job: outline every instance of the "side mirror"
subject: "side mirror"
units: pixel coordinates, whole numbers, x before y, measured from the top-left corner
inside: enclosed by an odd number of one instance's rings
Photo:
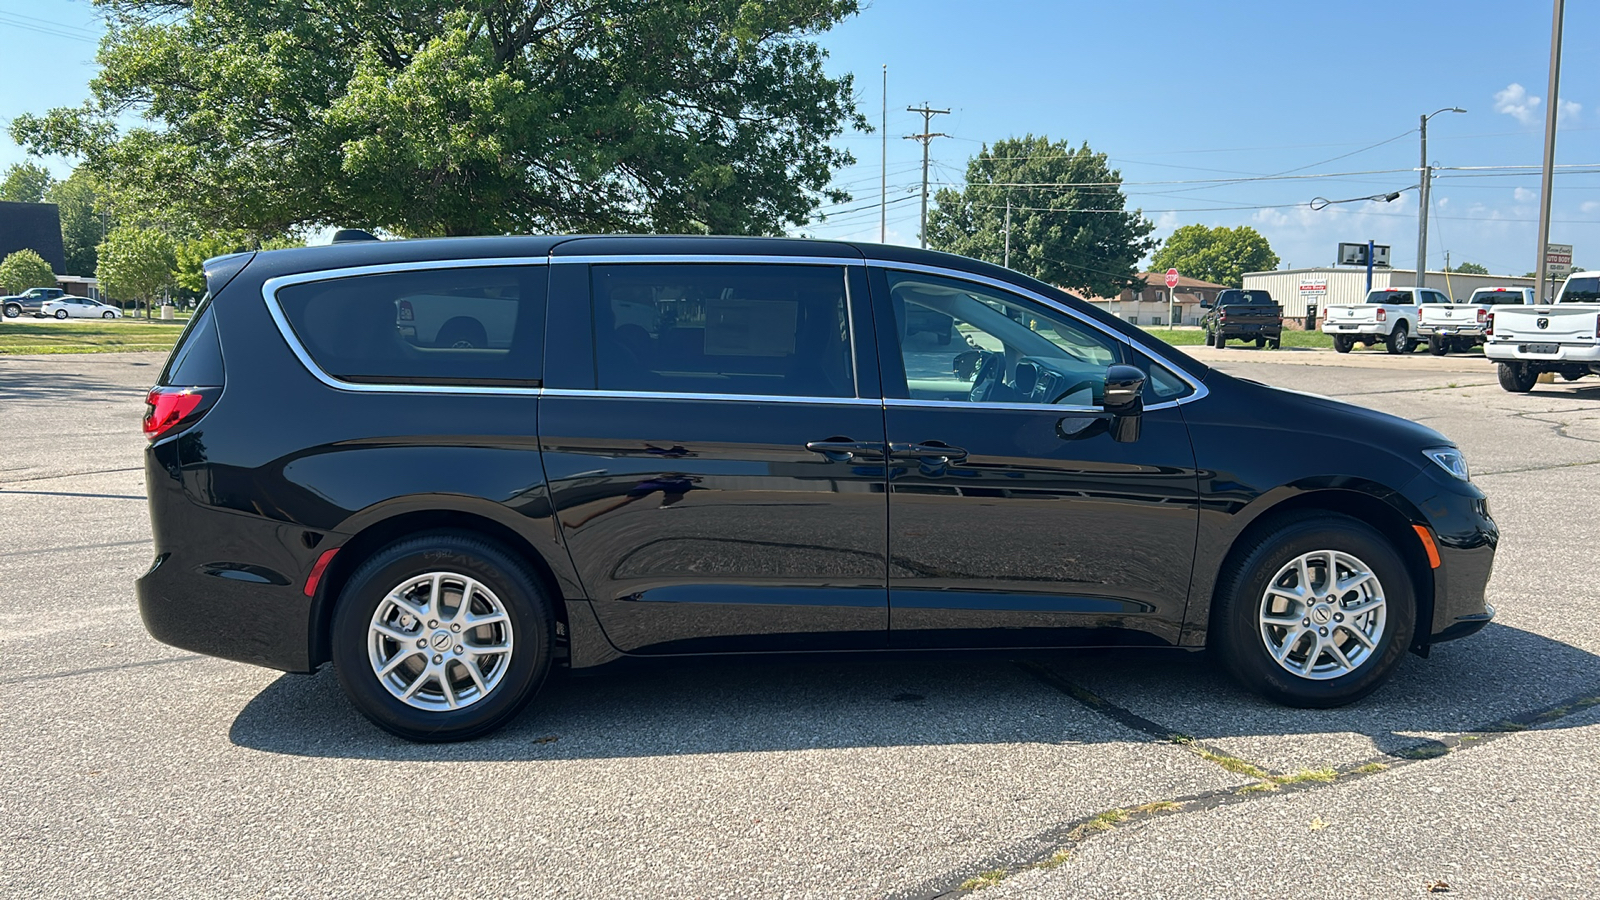
[[[1140,435],[1142,419],[1142,394],[1146,379],[1145,373],[1136,367],[1118,364],[1107,368],[1102,407],[1113,416],[1111,431],[1113,439],[1119,442],[1136,442]]]
[[[1214,303],[1209,300],[1205,300],[1200,303],[1200,308],[1205,309],[1210,309],[1214,307]]]

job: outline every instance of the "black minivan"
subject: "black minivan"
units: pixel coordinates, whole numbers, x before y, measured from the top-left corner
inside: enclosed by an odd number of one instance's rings
[[[228,256],[207,263],[208,294],[148,397],[146,466],[156,559],[137,587],[144,622],[157,639],[198,652],[304,674],[330,661],[354,703],[380,727],[413,740],[466,739],[503,725],[530,701],[554,665],[579,669],[626,659],[716,654],[1210,646],[1242,683],[1284,704],[1319,707],[1348,703],[1378,688],[1405,652],[1477,632],[1494,615],[1483,599],[1499,534],[1456,446],[1435,431],[1402,419],[1225,375],[1052,287],[987,263],[903,247],[785,239],[657,237],[507,237],[361,242]]]

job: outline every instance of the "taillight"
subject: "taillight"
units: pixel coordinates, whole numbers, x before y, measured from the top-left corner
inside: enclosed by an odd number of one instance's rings
[[[199,419],[210,407],[222,389],[218,387],[182,387],[158,386],[151,389],[146,398],[147,409],[143,421],[143,431],[148,440],[153,441],[169,433],[181,425],[190,424]]]
[[[1489,317],[1489,311],[1481,308],[1477,310],[1477,320],[1479,324],[1483,324],[1487,322]]]
[[[1494,314],[1488,311],[1487,316],[1485,330],[1485,335],[1492,337],[1494,334]]]
[[[1600,315],[1597,315],[1596,326],[1596,338],[1600,340]]]
[[[1376,311],[1376,319],[1379,323],[1386,321],[1386,310],[1380,307]]]

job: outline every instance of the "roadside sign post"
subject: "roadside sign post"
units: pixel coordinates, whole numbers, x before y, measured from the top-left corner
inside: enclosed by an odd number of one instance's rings
[[[1366,290],[1369,295],[1372,289],[1374,259],[1374,241],[1370,240],[1367,242],[1366,265]]]
[[[1545,244],[1544,268],[1548,274],[1550,285],[1549,299],[1553,302],[1555,295],[1555,284],[1571,272],[1572,266],[1572,244]],[[1539,291],[1544,291],[1544,285],[1540,284]]]
[[[1179,282],[1179,274],[1176,268],[1169,268],[1165,274],[1164,280],[1168,289],[1169,309],[1169,328],[1174,327],[1178,324],[1176,320],[1177,314],[1177,305],[1175,297],[1175,289]]]

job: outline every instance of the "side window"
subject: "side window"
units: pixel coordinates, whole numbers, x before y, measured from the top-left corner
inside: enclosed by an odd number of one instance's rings
[[[1083,324],[1069,315],[1016,295],[968,282],[929,275],[890,271],[886,275],[897,327],[897,337],[910,399],[1089,406],[1102,401],[1107,366],[1128,360],[1126,347],[1120,340]]]
[[[851,328],[843,266],[735,264],[601,264],[591,267],[597,385],[601,390],[835,398],[856,396],[851,347]]]
[[[281,288],[275,296],[285,316],[315,363],[332,376],[353,382],[461,385],[536,385],[541,375],[547,269],[542,265],[417,270],[357,276],[291,285]]]
[[[222,386],[224,382],[224,365],[209,294],[207,293],[177,342],[158,381],[162,386]]]

